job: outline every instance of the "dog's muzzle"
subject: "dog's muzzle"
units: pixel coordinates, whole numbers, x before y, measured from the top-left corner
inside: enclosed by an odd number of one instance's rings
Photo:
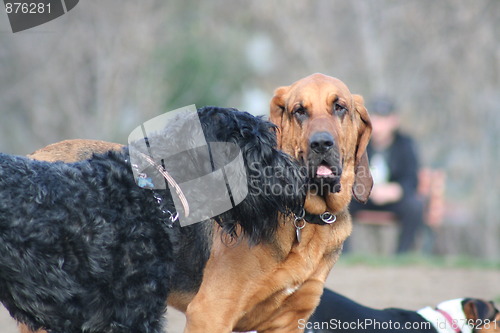
[[[308,165],[309,175],[312,180],[312,184],[317,185],[319,193],[333,193],[341,191],[340,179],[342,172],[342,164],[338,148],[332,135],[328,132],[316,132],[310,137],[309,144]]]

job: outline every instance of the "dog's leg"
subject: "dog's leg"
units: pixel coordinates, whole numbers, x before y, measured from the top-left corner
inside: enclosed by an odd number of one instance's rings
[[[314,273],[312,277],[308,280],[284,302],[278,313],[267,322],[268,326],[259,327],[259,333],[303,333],[309,318],[319,303],[323,290],[324,284],[330,270],[331,263],[325,261],[325,264],[319,266],[320,270]]]
[[[198,292],[187,308],[186,313],[187,322],[184,333],[231,333],[238,320],[244,315],[244,309],[249,297],[255,294],[256,284],[261,281],[262,270],[267,271],[269,268],[267,264],[260,262],[259,258],[265,257],[260,246],[251,248],[244,240],[233,246],[223,244],[220,231],[214,233],[214,241],[211,254],[204,271],[203,281]]]
[[[334,264],[340,255],[343,242],[350,232],[351,227],[350,219],[344,215],[340,215],[338,228],[334,227],[328,229],[322,228],[308,228],[304,233],[304,243],[308,240],[314,239],[319,241],[303,245],[302,244],[292,250],[286,260],[279,264],[280,267],[291,269],[288,275],[293,277],[300,269],[306,277],[301,284],[293,288],[284,290],[285,294],[289,293],[276,311],[274,315],[261,323],[257,328],[258,332],[275,333],[303,332],[308,319],[318,304],[322,293],[324,284],[329,273]],[[326,251],[322,257],[314,256],[317,251],[314,247],[319,243],[320,244],[328,240],[333,241],[331,251]],[[279,279],[279,275],[273,272],[264,283],[261,284],[261,288],[272,287],[274,281],[279,282],[285,282],[282,286],[287,284],[283,279]],[[307,272],[307,267],[316,268],[316,271]],[[318,261],[311,260],[315,257]]]
[[[281,253],[271,245],[249,246],[243,237],[237,245],[226,245],[221,239],[221,231],[217,230],[214,234],[211,255],[204,270],[203,281],[197,294],[189,305],[186,312],[187,322],[184,333],[230,333],[235,329],[241,331],[247,331],[253,329],[263,317],[267,318],[273,313],[279,303],[273,302],[267,302],[269,311],[261,311],[249,314],[257,304],[267,301],[273,294],[282,292],[283,284],[293,284],[289,281],[294,278],[287,272],[282,272],[274,281],[271,277],[278,269],[279,262],[286,259],[287,249]],[[295,235],[295,231],[291,228],[287,231],[287,235],[281,235],[282,244],[286,243],[285,238],[292,245]],[[239,323],[242,317],[246,317],[244,323]]]

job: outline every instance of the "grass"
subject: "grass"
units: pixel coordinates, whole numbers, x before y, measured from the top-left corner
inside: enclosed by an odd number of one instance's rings
[[[416,265],[421,266],[434,267],[478,269],[500,270],[500,261],[493,261],[464,256],[426,256],[417,254],[413,254],[397,256],[387,256],[359,254],[343,254],[338,263],[340,265],[352,266],[353,265],[363,265],[375,267],[383,267],[387,266],[396,267],[412,266]]]

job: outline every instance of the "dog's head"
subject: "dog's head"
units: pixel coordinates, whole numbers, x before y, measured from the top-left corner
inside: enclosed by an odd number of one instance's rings
[[[305,176],[300,174],[300,166],[289,156],[276,148],[276,128],[272,123],[238,110],[218,107],[204,107],[195,112],[181,113],[169,120],[167,126],[158,132],[148,135],[149,149],[145,148],[144,140],[131,143],[131,155],[137,168],[151,184],[164,186],[164,176],[151,166],[141,157],[151,152],[154,156],[181,188],[181,192],[171,192],[176,211],[180,214],[181,223],[191,224],[213,217],[229,235],[236,236],[244,233],[252,244],[267,240],[271,240],[278,226],[278,213],[288,213],[301,206],[305,198]],[[179,205],[176,201],[182,195],[186,198],[187,205]]]
[[[466,298],[462,302],[464,313],[468,324],[474,328],[474,332],[495,333],[500,333],[500,314],[499,310],[495,307],[494,303],[486,301],[480,299]]]
[[[343,82],[335,78],[321,74],[314,74],[296,82],[289,86],[281,87],[276,90],[270,106],[270,120],[278,126],[278,147],[304,164],[311,181],[308,199],[316,197],[307,208],[311,213],[322,213],[326,208],[335,213],[342,210],[350,203],[352,193],[357,200],[363,202],[367,201],[373,183],[369,169],[367,156],[365,151],[371,134],[371,124],[362,96],[352,94]]]

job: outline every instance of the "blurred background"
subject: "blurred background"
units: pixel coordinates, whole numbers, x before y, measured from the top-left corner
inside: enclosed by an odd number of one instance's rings
[[[417,140],[423,167],[441,170],[446,173],[443,219],[434,228],[436,237],[430,253],[448,256],[463,256],[500,262],[500,215],[496,209],[500,203],[500,46],[500,1],[496,0],[371,0],[271,1],[265,0],[157,1],[93,1],[85,0],[64,16],[37,28],[14,34],[10,30],[7,15],[0,13],[0,152],[24,155],[55,141],[73,138],[91,138],[126,143],[128,134],[142,122],[167,111],[190,104],[234,107],[260,115],[267,115],[269,102],[275,88],[315,72],[320,72],[340,78],[355,92],[367,97],[383,94],[392,98],[398,106],[404,130]]]

